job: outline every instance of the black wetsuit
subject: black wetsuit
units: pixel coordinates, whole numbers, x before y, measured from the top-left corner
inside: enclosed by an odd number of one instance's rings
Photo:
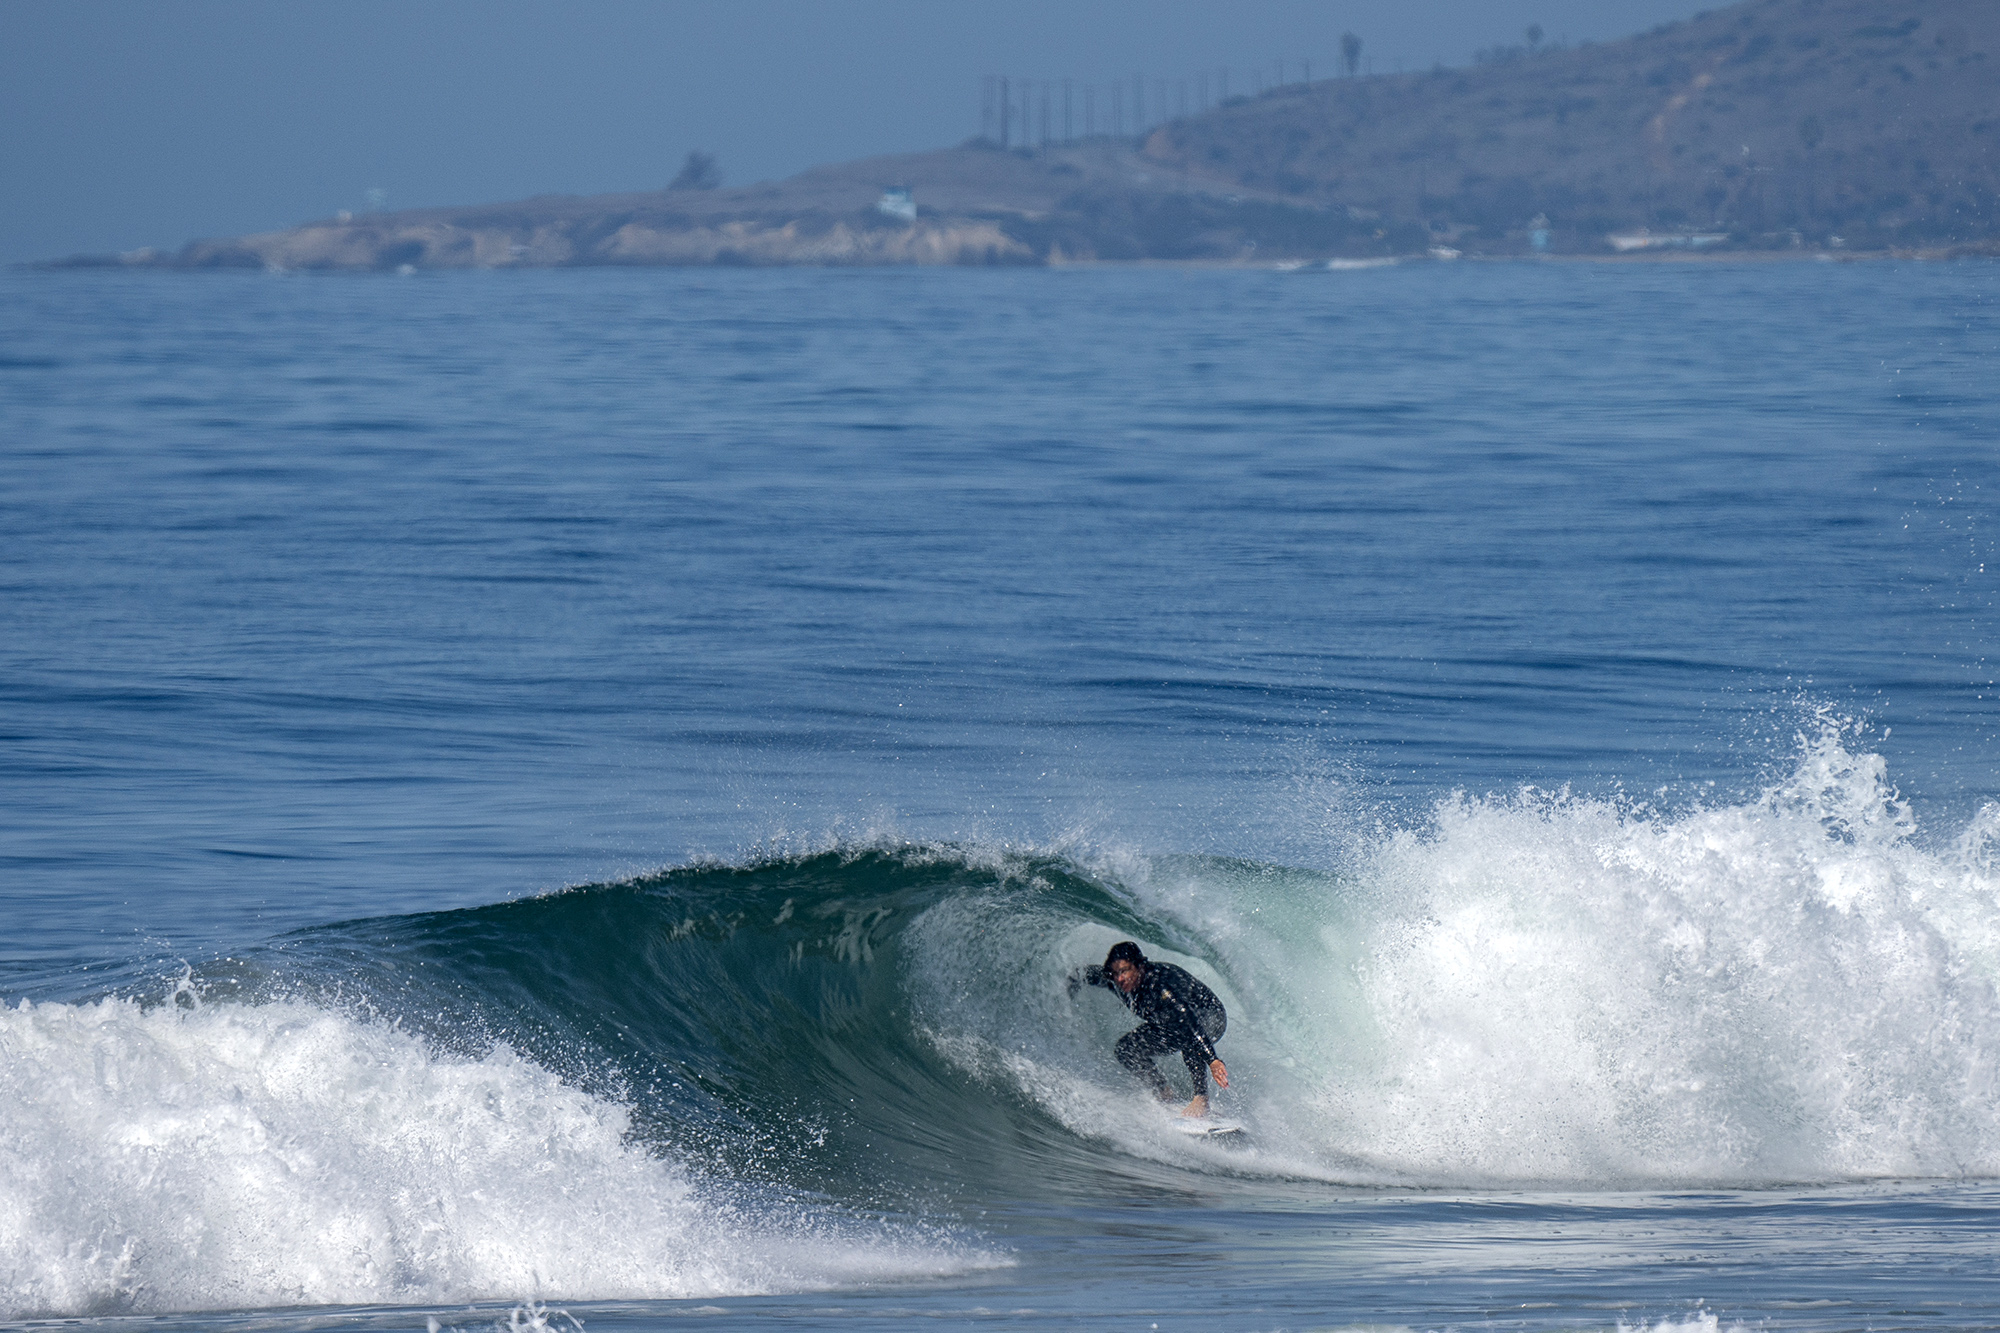
[[[1207,1093],[1210,1061],[1217,1058],[1214,1045],[1227,1028],[1225,1008],[1214,992],[1182,968],[1171,964],[1147,961],[1134,992],[1126,995],[1104,969],[1094,965],[1071,977],[1072,994],[1079,983],[1105,986],[1138,1015],[1143,1025],[1120,1039],[1115,1048],[1119,1063],[1154,1090],[1164,1100],[1172,1098],[1170,1085],[1154,1064],[1154,1058],[1169,1051],[1180,1051],[1198,1097]]]

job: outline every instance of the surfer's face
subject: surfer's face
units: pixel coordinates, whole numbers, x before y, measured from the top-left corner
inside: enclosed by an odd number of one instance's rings
[[[1109,971],[1114,983],[1125,993],[1132,993],[1136,988],[1141,977],[1140,969],[1128,960],[1120,959],[1112,965]]]

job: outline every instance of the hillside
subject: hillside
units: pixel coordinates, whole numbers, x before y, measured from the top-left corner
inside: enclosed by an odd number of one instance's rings
[[[1295,84],[1164,125],[1140,143],[1106,138],[1028,150],[984,143],[819,168],[784,181],[734,189],[673,190],[343,217],[276,232],[68,263],[195,268],[369,269],[648,264],[1029,264],[1088,259],[1254,260],[1419,253],[1438,245],[1478,254],[1599,252],[1694,240],[1711,249],[2000,250],[2000,3],[1995,0],[1752,0],[1629,39],[1571,49],[1498,51],[1474,67]],[[876,204],[891,185],[912,191],[915,217],[888,216]]]
[[[1555,249],[1600,249],[1608,232],[1633,227],[1715,229],[1742,245],[1842,239],[1852,247],[1934,245],[1992,239],[2000,228],[2000,9],[1994,0],[1755,0],[1620,42],[1534,54],[1474,68],[1313,84],[1164,127],[1145,144],[1146,157],[1208,179],[1280,192],[1289,198],[1417,220],[1471,240],[1499,243],[1544,215]]]

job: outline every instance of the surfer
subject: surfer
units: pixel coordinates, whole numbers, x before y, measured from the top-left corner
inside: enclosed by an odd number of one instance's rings
[[[1228,1088],[1228,1071],[1213,1046],[1226,1030],[1226,1013],[1220,1000],[1208,987],[1177,965],[1147,960],[1136,943],[1125,940],[1112,947],[1102,968],[1091,964],[1068,978],[1072,998],[1082,985],[1103,985],[1141,1018],[1141,1026],[1118,1040],[1115,1049],[1117,1062],[1152,1090],[1163,1103],[1176,1100],[1166,1077],[1154,1065],[1155,1056],[1179,1050],[1192,1080],[1194,1097],[1180,1114],[1191,1119],[1207,1116],[1207,1081],[1211,1073],[1219,1087]]]

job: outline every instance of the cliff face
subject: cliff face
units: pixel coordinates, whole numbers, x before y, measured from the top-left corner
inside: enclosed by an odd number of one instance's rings
[[[1992,0],[1754,0],[1628,40],[1577,49],[1528,53],[1474,68],[1313,84],[1164,127],[1146,142],[1147,157],[1193,175],[1428,224],[1473,242],[1517,238],[1542,216],[1555,249],[1601,249],[1605,233],[1622,228],[1714,229],[1743,244],[1842,239],[1852,246],[1933,245],[1992,239],[2000,226],[2000,4]]]
[[[279,232],[191,244],[168,262],[182,268],[258,268],[274,270],[543,267],[587,265],[781,265],[983,264],[1032,262],[1036,256],[992,221],[968,220],[889,227],[874,224],[869,216],[725,220],[709,225],[669,214],[477,224],[449,219],[414,219],[393,215],[357,222],[316,224]]]
[[[1716,248],[2000,249],[2000,0],[1752,0],[1638,37],[1569,50],[1511,51],[1471,68],[1296,84],[1160,127],[1142,145],[1108,139],[1010,152],[989,144],[825,166],[781,182],[735,189],[533,199],[512,204],[373,215],[87,263],[199,268],[372,269],[641,264],[1008,264],[1080,259],[1273,259],[1414,253],[1440,243],[1475,253],[1610,253],[1612,232],[1701,233]],[[890,185],[911,188],[920,211],[913,221],[884,216],[874,205]]]

